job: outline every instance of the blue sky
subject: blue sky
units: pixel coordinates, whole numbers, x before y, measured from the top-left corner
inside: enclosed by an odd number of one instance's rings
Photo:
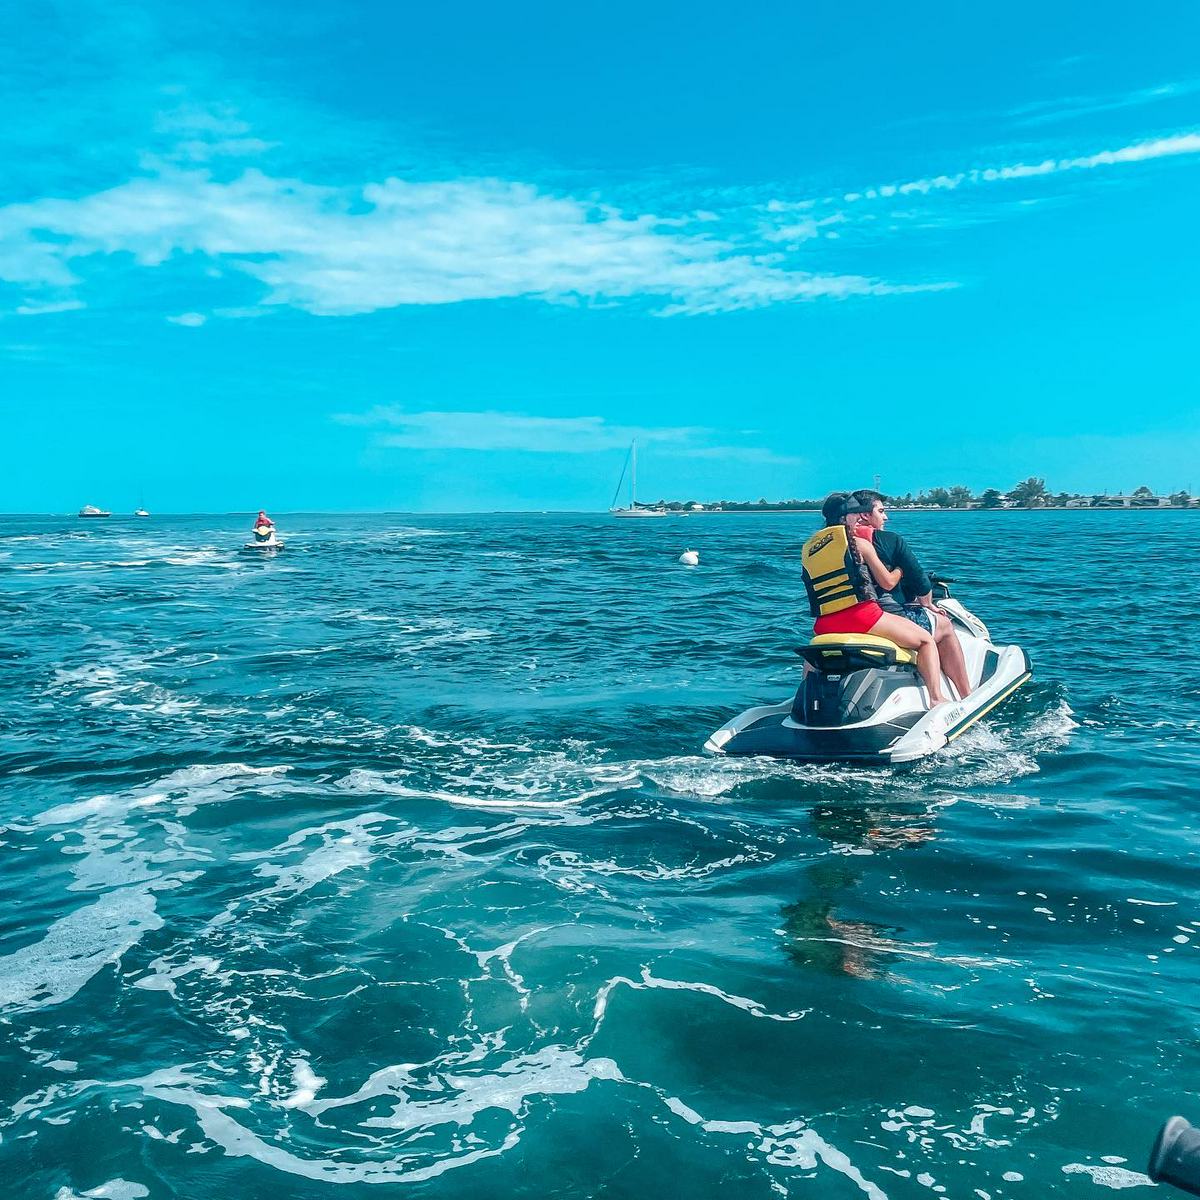
[[[640,498],[806,497],[880,477],[891,492],[944,484],[1005,487],[1033,472],[1062,490],[1200,487],[1200,419],[1195,378],[1200,178],[1200,10],[1190,4],[1046,6],[642,5],[283,3],[233,4],[60,3],[18,6],[0,53],[0,388],[7,434],[0,443],[0,510],[67,511],[91,501],[123,512],[142,499],[154,510],[604,508],[632,437],[641,439]]]

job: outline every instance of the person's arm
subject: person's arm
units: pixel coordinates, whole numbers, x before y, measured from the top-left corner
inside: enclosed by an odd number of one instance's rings
[[[895,566],[901,571],[905,595],[927,607],[933,607],[932,594],[932,581],[902,536],[896,535],[895,549],[891,557]]]
[[[890,570],[884,565],[873,545],[865,539],[858,539],[858,547],[876,583],[886,590],[891,591],[901,580],[903,572],[899,568]]]

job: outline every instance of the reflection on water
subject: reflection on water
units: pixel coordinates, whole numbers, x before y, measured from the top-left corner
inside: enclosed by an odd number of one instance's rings
[[[790,958],[803,967],[839,972],[855,978],[876,980],[890,977],[889,963],[908,950],[932,951],[932,946],[907,947],[895,936],[900,931],[847,915],[852,908],[864,873],[853,866],[858,855],[919,846],[936,837],[931,812],[913,808],[897,811],[868,807],[815,807],[812,812],[813,831],[828,841],[840,857],[816,861],[802,873],[810,894],[782,908],[784,944]]]

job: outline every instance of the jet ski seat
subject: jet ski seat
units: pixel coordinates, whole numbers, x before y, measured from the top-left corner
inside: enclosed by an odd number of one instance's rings
[[[899,646],[888,639],[870,634],[818,634],[807,645],[796,648],[796,652],[818,671],[833,674],[845,674],[851,671],[873,668],[912,665],[916,663],[916,653]]]

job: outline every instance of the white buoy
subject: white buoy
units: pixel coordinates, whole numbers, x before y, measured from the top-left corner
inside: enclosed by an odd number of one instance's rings
[[[686,549],[679,557],[678,561],[682,564],[689,566],[699,566],[699,553],[691,549]]]

